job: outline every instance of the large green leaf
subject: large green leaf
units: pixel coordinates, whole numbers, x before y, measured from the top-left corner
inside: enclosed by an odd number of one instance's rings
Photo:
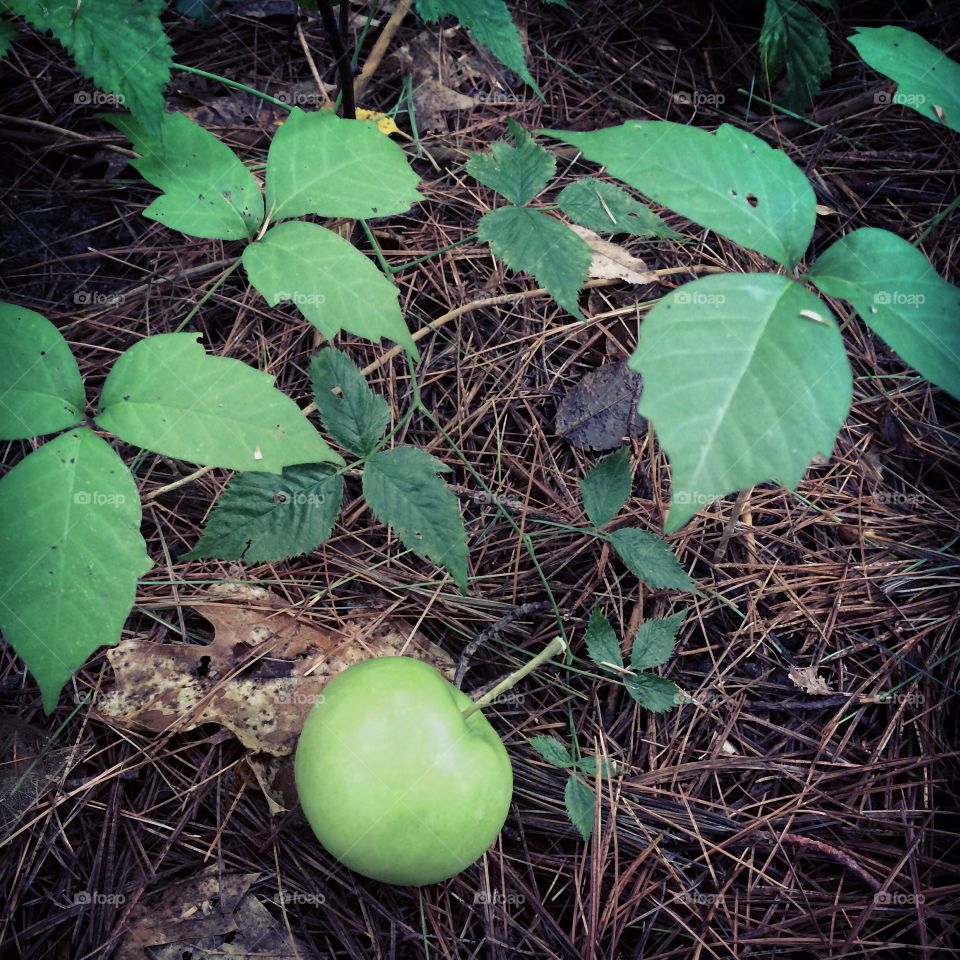
[[[141,511],[138,491],[126,466],[110,446],[90,430],[82,429],[61,435],[25,458],[0,480],[0,628],[40,685],[44,709],[49,713],[55,707],[61,688],[97,647],[116,644],[134,600],[137,578],[152,567],[140,530]]]
[[[629,456],[629,448],[625,446],[600,460],[580,481],[580,487],[586,513],[593,524],[599,527],[613,519],[628,499],[632,484],[632,474]]]
[[[807,110],[821,89],[822,81],[829,76],[831,69],[829,44],[827,34],[819,18],[798,0],[767,0],[759,45],[762,65],[768,86],[772,87],[780,72],[782,66],[786,66],[786,80],[781,98],[788,110],[799,112]]]
[[[815,262],[807,276],[827,295],[849,300],[869,327],[923,376],[960,398],[960,289],[944,281],[921,252],[904,239],[883,229],[861,228],[842,238],[827,249]]]
[[[264,213],[262,193],[254,177],[227,145],[181,113],[163,114],[162,127],[158,135],[153,135],[132,117],[123,115],[105,117],[130,140],[141,158],[130,162],[144,179],[163,191],[143,212],[144,217],[155,220],[176,231],[196,237],[234,240],[252,237],[262,224]]]
[[[677,589],[697,593],[696,584],[683,568],[666,542],[655,534],[638,528],[626,527],[613,532],[609,538],[617,552],[628,568],[642,581],[654,589]]]
[[[320,464],[303,464],[284,468],[281,475],[253,472],[237,474],[221,495],[196,546],[181,559],[188,560],[207,557],[229,560],[241,560],[250,564],[277,561],[312,551],[330,536],[342,499],[342,479],[331,466]]]
[[[535,90],[538,96],[543,96],[527,68],[521,39],[504,0],[416,0],[416,7],[419,14],[427,23],[434,23],[446,16],[453,16],[467,29],[474,40],[486,48],[498,59],[517,74]]]
[[[877,28],[860,27],[849,39],[865,62],[874,69],[897,82],[897,91],[888,101],[911,108],[925,117],[960,132],[960,65],[916,33],[893,25]]]
[[[419,179],[410,167],[403,149],[379,132],[374,121],[341,119],[330,109],[307,113],[295,107],[273,138],[268,156],[266,179],[267,208],[273,221],[312,213],[325,217],[346,217],[366,219],[403,213],[421,198],[416,189]]]
[[[137,342],[116,361],[102,389],[97,424],[130,443],[164,455],[208,466],[277,473],[290,464],[321,462],[343,463],[291,400],[273,386],[274,378],[233,359],[208,355],[198,341],[199,333],[160,334]]]
[[[744,246],[757,251],[792,269],[800,261],[812,236],[815,219],[815,195],[806,177],[784,152],[768,146],[763,140],[733,126],[723,125],[713,134],[698,128],[665,121],[630,121],[620,126],[589,132],[543,131],[579,148],[587,158],[606,167],[608,173],[626,182],[647,197]]]
[[[533,274],[539,284],[548,290],[558,304],[579,319],[584,319],[579,309],[578,294],[588,275],[592,256],[588,245],[566,225],[541,211],[513,206],[505,206],[486,213],[478,223],[478,234],[481,241],[488,243],[493,253],[511,269]]]
[[[399,307],[397,289],[372,262],[342,237],[319,225],[302,221],[290,221],[272,227],[263,238],[245,247],[242,258],[250,281],[272,306],[282,301],[292,301],[311,324],[331,340],[341,330],[375,341],[386,337],[401,345],[416,359],[418,353]]]
[[[466,165],[467,172],[473,177],[496,191],[512,203],[521,206],[531,200],[541,192],[555,173],[556,162],[552,154],[536,143],[530,134],[511,118],[508,121],[508,128],[516,143],[514,147],[503,141],[494,142],[488,152],[472,154]]]
[[[556,199],[560,209],[574,222],[595,231],[611,233],[625,233],[640,237],[654,236],[663,238],[678,239],[681,235],[672,230],[648,207],[634,198],[619,186],[593,178],[585,177],[570,184],[562,190]]]
[[[21,15],[39,30],[48,31],[72,54],[80,71],[101,89],[112,95],[150,129],[157,130],[164,111],[164,90],[168,82],[172,63],[172,49],[159,18],[165,7],[164,0],[18,0],[0,0],[0,10],[8,10]],[[86,102],[98,102],[88,91]]]
[[[64,429],[83,419],[85,402],[84,387],[75,358],[63,337],[54,325],[39,313],[13,304],[0,303],[0,439],[24,439]]]
[[[427,557],[448,570],[462,592],[466,593],[468,556],[466,535],[456,496],[436,474],[449,471],[448,467],[424,451],[413,447],[397,447],[373,454],[366,462],[363,473],[363,490],[366,501],[379,520],[393,527],[407,549],[422,557]]]
[[[643,375],[644,388],[638,410],[652,421],[671,464],[673,484],[667,532],[678,529],[706,504],[729,493],[774,479],[794,489],[815,454],[828,456],[853,399],[850,366],[835,320],[824,302],[800,284],[784,276],[769,274],[720,274],[687,283],[659,302],[641,324],[639,343],[629,363]]]

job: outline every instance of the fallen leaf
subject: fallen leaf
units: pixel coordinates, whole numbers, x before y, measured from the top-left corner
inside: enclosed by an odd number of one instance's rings
[[[644,261],[631,255],[626,249],[619,245],[603,239],[594,231],[576,224],[569,224],[570,228],[587,243],[593,254],[588,277],[602,279],[621,279],[634,284],[645,284],[658,281],[656,274],[648,270]]]
[[[817,696],[822,695],[829,695],[834,692],[824,678],[820,677],[816,666],[804,667],[793,666],[788,672],[788,676],[793,683],[804,690],[808,694]]]
[[[605,364],[587,373],[565,394],[558,407],[555,420],[555,432],[575,448],[603,451],[618,448],[627,437],[633,438],[645,429],[646,422],[636,411],[641,389],[641,376],[629,368],[627,360]]]
[[[474,98],[460,93],[446,86],[437,79],[430,78],[424,80],[414,89],[413,98],[417,131],[420,133],[443,132],[447,131],[447,124],[444,114],[471,109],[477,105]]]

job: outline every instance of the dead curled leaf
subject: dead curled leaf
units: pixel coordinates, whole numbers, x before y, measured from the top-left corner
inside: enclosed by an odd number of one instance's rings
[[[789,679],[797,686],[801,688],[808,694],[817,696],[824,695],[829,695],[834,692],[830,687],[827,681],[819,675],[817,666],[803,667],[793,666],[788,672]]]
[[[98,701],[98,713],[114,722],[154,732],[183,732],[211,722],[229,729],[248,749],[282,757],[292,753],[305,718],[327,681],[349,665],[372,657],[403,653],[431,663],[451,678],[455,663],[445,651],[414,634],[409,624],[369,612],[341,624],[319,627],[293,614],[284,600],[264,589],[242,584],[219,584],[209,591],[210,599],[189,604],[215,627],[212,644],[167,643],[145,640],[124,640],[107,654],[115,675],[115,686]]]
[[[624,247],[603,239],[594,231],[576,224],[569,224],[570,228],[582,238],[591,249],[592,257],[589,273],[589,278],[606,279],[621,279],[633,284],[645,284],[657,282],[657,274],[648,270],[644,261],[630,254]]]

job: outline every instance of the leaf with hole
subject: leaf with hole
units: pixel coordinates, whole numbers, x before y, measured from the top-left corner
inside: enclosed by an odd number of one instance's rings
[[[555,173],[556,162],[552,154],[536,143],[531,135],[513,119],[508,118],[508,128],[517,145],[513,146],[504,141],[495,142],[486,153],[472,153],[466,165],[467,172],[477,180],[499,193],[513,204],[520,206],[530,201],[544,189]]]
[[[561,191],[557,198],[557,203],[565,215],[580,226],[603,233],[624,233],[640,237],[657,237],[667,239],[680,239],[681,235],[672,230],[647,206],[634,198],[619,186],[593,178],[585,177],[570,184]]]
[[[585,510],[592,523],[599,527],[612,520],[625,504],[630,494],[632,483],[632,472],[630,464],[629,447],[625,446],[600,460],[580,481],[580,488]]]

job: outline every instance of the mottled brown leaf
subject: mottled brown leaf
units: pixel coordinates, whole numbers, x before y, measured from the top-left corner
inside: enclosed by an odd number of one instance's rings
[[[578,449],[607,450],[617,448],[628,438],[632,439],[645,429],[646,421],[635,412],[641,389],[641,376],[627,366],[627,360],[605,364],[583,376],[581,380],[570,389],[559,404],[555,421],[555,429],[557,434]]]

